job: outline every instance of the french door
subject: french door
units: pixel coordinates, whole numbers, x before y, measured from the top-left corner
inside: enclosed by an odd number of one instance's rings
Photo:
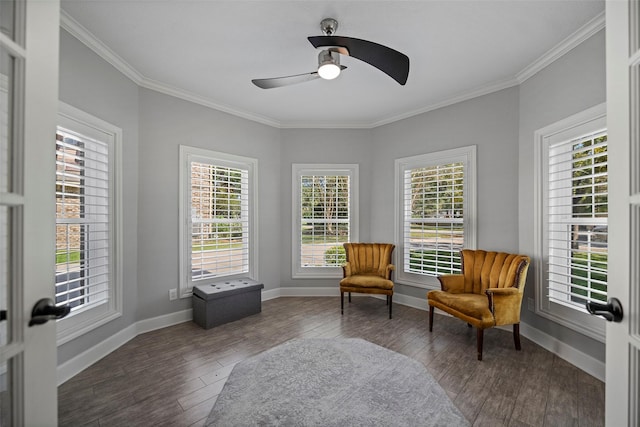
[[[33,307],[39,299],[53,296],[55,213],[55,140],[58,74],[59,0],[1,0],[0,5],[0,426],[49,426],[57,424],[56,359],[55,322],[29,327]]]
[[[609,243],[610,247],[608,296],[620,300],[625,315],[620,323],[607,322],[606,339],[606,426],[640,426],[640,317],[640,5],[638,0],[611,0],[606,2],[607,98],[607,116],[609,136]]]

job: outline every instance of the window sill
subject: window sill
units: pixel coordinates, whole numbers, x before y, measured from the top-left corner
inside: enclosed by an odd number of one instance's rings
[[[603,343],[606,343],[606,327],[605,320],[598,317],[577,311],[576,310],[558,305],[558,307],[536,307],[535,312],[538,315],[586,336]]]

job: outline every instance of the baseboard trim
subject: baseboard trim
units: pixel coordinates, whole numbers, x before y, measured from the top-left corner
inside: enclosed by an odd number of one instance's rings
[[[170,326],[192,320],[192,309],[188,309],[182,311],[156,317],[139,321],[129,326],[89,349],[67,361],[57,367],[57,385],[59,386],[71,378],[117,349],[138,335],[158,329]]]
[[[544,332],[525,323],[520,323],[520,333],[523,336],[563,359],[587,373],[593,376],[601,381],[605,382],[606,364],[574,348]]]
[[[193,314],[192,309],[187,309],[181,311],[144,320],[136,322],[136,335],[137,335],[166,327],[193,320]]]
[[[264,290],[262,291],[261,296],[261,300],[263,301],[267,301],[273,299],[278,298],[281,296],[280,289],[282,288],[275,288],[277,289]]]
[[[69,360],[57,366],[57,385],[59,386],[93,364],[106,356],[130,340],[137,336],[137,328],[135,323],[118,332],[110,337]]]
[[[338,286],[334,287],[283,287],[279,288],[281,297],[336,297],[340,296],[340,292]]]
[[[419,298],[395,293],[393,296],[393,302],[410,307],[426,311],[428,311],[428,304],[426,298]]]
[[[59,386],[68,380],[140,334],[192,320],[192,310],[188,309],[173,313],[139,321],[117,333],[107,339],[57,367],[57,381]],[[521,335],[551,352],[598,379],[604,382],[605,378],[606,364],[525,323],[521,323]],[[335,287],[281,287],[262,292],[262,301],[283,297],[334,297],[339,296],[339,289]],[[409,296],[402,294],[395,294],[393,298],[395,303],[426,311],[429,309],[426,299]]]

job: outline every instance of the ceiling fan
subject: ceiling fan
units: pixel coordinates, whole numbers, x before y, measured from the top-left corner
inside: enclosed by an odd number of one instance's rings
[[[316,48],[321,50],[318,56],[318,69],[314,72],[281,77],[251,80],[255,85],[263,89],[275,88],[309,81],[319,78],[330,80],[335,79],[346,66],[340,65],[340,55],[350,56],[367,63],[387,74],[401,85],[405,85],[409,71],[409,58],[404,54],[386,46],[369,41],[355,38],[334,35],[339,23],[334,18],[326,18],[321,21],[320,26],[324,35],[307,37],[311,44]]]

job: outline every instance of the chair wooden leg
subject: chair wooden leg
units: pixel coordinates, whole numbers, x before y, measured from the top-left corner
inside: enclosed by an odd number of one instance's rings
[[[483,344],[483,334],[484,330],[478,327],[477,332],[477,358],[480,362],[482,360]]]
[[[515,347],[517,351],[520,351],[521,349],[520,337],[519,330],[519,323],[513,325],[513,335]]]
[[[429,308],[429,332],[432,332],[433,328],[434,309],[434,307],[430,305]]]
[[[386,298],[386,304],[389,305],[389,295],[387,295]]]
[[[349,292],[348,295],[348,302],[351,303],[351,292]]]
[[[341,314],[343,314],[344,310],[344,292],[341,291]]]
[[[392,295],[389,295],[388,297],[389,315],[389,319],[392,319]]]

